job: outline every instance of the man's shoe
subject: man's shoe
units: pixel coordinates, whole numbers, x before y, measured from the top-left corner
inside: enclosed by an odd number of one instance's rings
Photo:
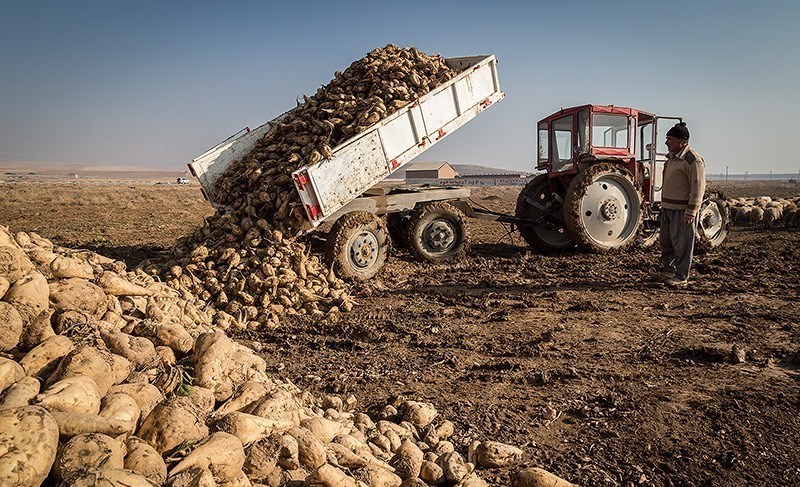
[[[682,280],[678,278],[674,277],[667,279],[665,282],[666,285],[673,288],[686,287],[688,284],[688,280]]]
[[[663,271],[661,272],[656,274],[652,274],[650,277],[651,281],[655,282],[659,282],[663,283],[672,278],[674,278],[674,273],[669,271]]]

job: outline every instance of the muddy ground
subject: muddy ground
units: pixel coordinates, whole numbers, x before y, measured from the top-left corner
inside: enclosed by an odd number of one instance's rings
[[[242,338],[257,339],[273,372],[317,392],[353,393],[365,407],[374,407],[399,394],[432,402],[444,416],[458,424],[458,440],[495,439],[523,447],[528,454],[527,464],[540,466],[583,486],[651,485],[656,486],[787,486],[800,484],[800,230],[735,228],[722,250],[697,258],[691,287],[675,291],[648,280],[657,269],[658,252],[653,249],[606,255],[568,254],[546,257],[529,252],[519,237],[498,224],[472,222],[473,246],[467,258],[454,264],[432,266],[415,263],[405,251],[397,251],[380,277],[356,289],[358,306],[335,323],[323,325],[304,319],[287,319],[280,329],[255,331]],[[133,264],[169,249],[176,238],[193,230],[211,210],[194,186],[184,187],[125,182],[24,182],[0,182],[0,224],[39,233],[63,245],[89,247]],[[800,188],[779,182],[734,183],[720,185],[729,196],[794,195]],[[518,188],[476,189],[474,202],[499,210],[512,209]],[[495,485],[507,485],[510,470],[486,470],[483,475]],[[747,362],[734,365],[729,359],[734,345],[746,351]]]

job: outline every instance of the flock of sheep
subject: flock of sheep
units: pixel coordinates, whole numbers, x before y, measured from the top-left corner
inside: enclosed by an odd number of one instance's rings
[[[790,198],[774,198],[767,196],[752,198],[727,199],[732,223],[739,225],[760,225],[766,228],[800,228],[800,212],[798,208],[800,204],[800,195]]]

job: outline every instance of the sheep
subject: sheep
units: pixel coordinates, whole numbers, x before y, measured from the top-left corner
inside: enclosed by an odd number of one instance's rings
[[[743,206],[736,208],[736,214],[735,212],[734,222],[738,224],[746,223],[750,222],[750,213],[753,207],[747,206]]]
[[[761,223],[764,217],[764,210],[760,206],[756,206],[749,212],[750,218],[750,224],[755,225]]]
[[[781,211],[779,207],[769,207],[764,211],[763,218],[764,228],[775,228],[776,224],[781,221]]]
[[[783,207],[783,203],[779,200],[774,200],[766,204],[767,209],[768,208],[778,208],[782,209]]]
[[[794,216],[791,222],[791,226],[794,228],[800,228],[800,209],[798,209],[794,215]]]
[[[794,226],[794,222],[798,213],[797,207],[796,208],[785,211],[782,219],[785,227],[789,228]]]

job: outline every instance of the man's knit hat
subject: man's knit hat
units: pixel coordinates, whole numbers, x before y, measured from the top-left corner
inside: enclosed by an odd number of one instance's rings
[[[689,131],[687,127],[685,122],[680,122],[675,124],[672,128],[668,130],[666,135],[674,137],[680,139],[689,140],[690,136]]]

